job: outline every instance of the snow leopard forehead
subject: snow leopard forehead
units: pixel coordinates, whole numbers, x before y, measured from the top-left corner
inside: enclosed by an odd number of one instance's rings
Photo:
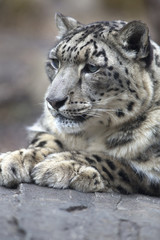
[[[149,31],[147,25],[139,21],[133,21],[128,23],[120,20],[116,21],[105,21],[97,22],[85,25],[70,17],[66,17],[61,14],[56,14],[56,24],[59,31],[57,37],[59,41],[57,42],[55,47],[51,50],[49,54],[49,58],[60,57],[64,61],[70,61],[75,62],[79,60],[79,54],[81,54],[81,58],[83,55],[83,61],[88,60],[90,51],[92,52],[92,56],[97,55],[102,55],[105,59],[105,53],[106,51],[110,54],[109,48],[112,48],[112,53],[117,52],[117,54],[129,59],[143,59],[143,60],[147,57],[150,50]]]
[[[104,62],[106,62],[106,54],[103,48],[99,49],[98,48],[96,41],[99,39],[102,44],[102,46],[104,42],[106,47],[106,43],[109,44],[109,41],[107,41],[109,33],[110,34],[115,34],[127,23],[123,21],[104,21],[100,22],[97,22],[85,25],[78,25],[77,27],[70,30],[65,33],[60,39],[57,43],[55,47],[51,50],[49,54],[50,58],[54,57],[55,55],[58,56],[64,61],[78,62],[82,61],[83,57],[83,61],[87,61],[91,54],[92,54],[92,56],[98,57],[101,55],[103,59],[104,57]]]
[[[67,33],[67,38],[64,34],[64,38],[67,42],[68,41],[74,36],[74,37],[78,34],[80,33],[81,34],[81,38],[78,40],[81,41],[85,40],[87,36],[91,34],[93,38],[98,38],[103,39],[103,35],[107,36],[105,35],[113,31],[117,31],[121,29],[126,23],[126,22],[119,20],[116,21],[104,21],[91,23],[86,25],[82,24],[78,26]]]

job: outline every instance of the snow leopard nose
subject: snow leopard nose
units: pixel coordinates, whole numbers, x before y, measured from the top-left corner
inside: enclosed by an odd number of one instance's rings
[[[48,97],[46,99],[49,103],[55,110],[59,110],[60,107],[64,106],[65,102],[67,101],[68,97],[67,97],[63,99],[52,99]]]

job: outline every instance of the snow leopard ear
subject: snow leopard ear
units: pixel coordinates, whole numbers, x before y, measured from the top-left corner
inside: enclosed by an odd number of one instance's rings
[[[83,25],[75,19],[70,17],[67,17],[60,13],[56,13],[55,17],[56,23],[56,25],[59,31],[58,37],[60,38],[64,36],[67,32],[74,28],[79,27],[77,26]]]
[[[119,32],[118,37],[120,44],[128,57],[140,59],[146,58],[148,56],[150,48],[149,31],[147,25],[139,21],[132,21],[124,26]]]

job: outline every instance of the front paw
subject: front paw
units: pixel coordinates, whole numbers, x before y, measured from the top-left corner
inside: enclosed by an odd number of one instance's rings
[[[49,158],[42,162],[37,164],[33,170],[32,175],[33,179],[35,183],[40,185],[45,186],[56,188],[64,188],[62,189],[69,188],[69,187],[79,191],[88,192],[103,191],[105,187],[102,179],[98,171],[94,168],[90,166],[88,166],[83,163],[78,162],[75,160],[63,160],[61,159],[63,155],[62,153],[59,154],[57,154],[53,155],[53,159]]]
[[[24,181],[25,182],[29,182],[30,180],[29,174],[23,166],[22,164],[22,160],[21,151],[16,151],[12,152],[8,152],[3,154],[0,154],[0,185],[13,188],[16,187],[17,187],[18,184]]]
[[[51,187],[56,188],[62,188],[64,189],[69,187],[70,182],[76,174],[73,169],[73,161],[57,161],[54,159],[55,160],[46,159],[46,160],[42,162],[37,164],[34,168],[31,175],[35,183],[39,185]]]

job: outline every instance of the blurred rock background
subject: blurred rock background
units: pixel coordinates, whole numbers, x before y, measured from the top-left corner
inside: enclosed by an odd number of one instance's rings
[[[53,45],[56,34],[56,30],[54,20],[54,15],[57,11],[75,18],[84,23],[88,23],[94,21],[120,19],[128,21],[135,19],[144,21],[149,25],[152,38],[156,41],[160,43],[160,22],[159,18],[160,4],[160,0],[135,0],[133,1],[123,0],[46,0],[0,0],[0,152],[11,150],[27,146],[26,133],[25,127],[32,124],[41,113],[43,106],[43,97],[49,83],[45,73],[44,67],[46,58],[48,51]]]

